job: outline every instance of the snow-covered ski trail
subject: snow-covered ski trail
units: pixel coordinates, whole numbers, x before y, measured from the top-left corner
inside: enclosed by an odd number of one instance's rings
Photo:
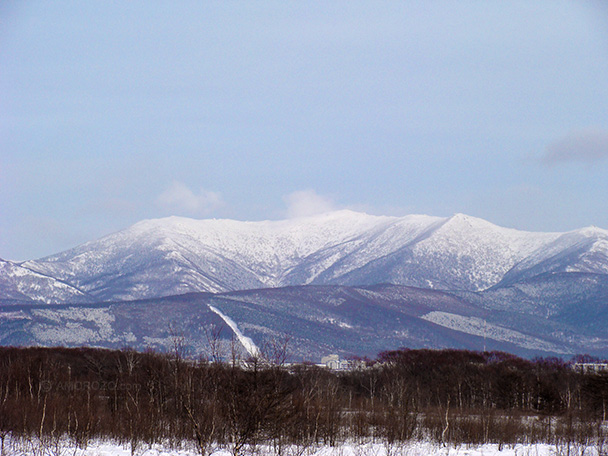
[[[212,305],[208,305],[209,309],[218,315],[233,331],[236,335],[239,341],[247,351],[251,357],[257,357],[260,355],[260,351],[251,338],[245,336],[240,330],[235,322],[231,318],[224,314],[218,309]]]

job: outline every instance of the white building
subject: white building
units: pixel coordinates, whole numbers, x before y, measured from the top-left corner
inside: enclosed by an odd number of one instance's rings
[[[329,369],[334,370],[352,370],[352,369],[365,367],[365,363],[362,361],[354,360],[350,360],[340,359],[339,355],[335,354],[331,354],[326,356],[321,359],[321,365]]]
[[[586,374],[593,373],[597,374],[602,373],[608,373],[608,363],[576,363],[572,366],[575,371]]]

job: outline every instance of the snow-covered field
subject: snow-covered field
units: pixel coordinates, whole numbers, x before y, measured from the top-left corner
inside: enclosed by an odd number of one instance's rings
[[[292,447],[282,448],[281,456],[440,456],[490,456],[494,455],[509,456],[565,456],[569,454],[573,456],[601,456],[606,454],[606,448],[600,452],[597,447],[591,446],[572,445],[569,453],[565,446],[542,444],[513,445],[500,447],[495,444],[451,446],[445,447],[437,443],[412,441],[408,443],[391,445],[383,444],[365,444],[361,445],[345,444],[333,447],[325,446],[312,448]],[[128,456],[132,455],[130,446],[101,441],[92,442],[83,450],[69,444],[44,448],[36,445],[5,441],[3,456],[29,455],[80,456]],[[156,446],[150,447],[142,446],[134,453],[141,456],[193,456],[200,454],[193,448],[175,449],[171,450]],[[261,446],[253,450],[241,452],[245,456],[276,456],[277,452],[267,447]],[[211,456],[233,456],[229,449],[217,449],[211,452]]]

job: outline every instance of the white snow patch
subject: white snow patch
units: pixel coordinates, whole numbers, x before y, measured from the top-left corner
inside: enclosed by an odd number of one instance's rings
[[[477,336],[485,337],[494,340],[512,343],[523,348],[548,351],[559,353],[569,353],[558,346],[549,342],[521,333],[517,331],[492,324],[481,318],[460,315],[438,311],[433,311],[421,317],[422,319],[450,329]]]
[[[49,324],[39,323],[33,326],[32,333],[39,342],[55,344],[88,344],[96,342],[115,342],[119,341],[114,332],[112,325],[116,318],[107,309],[99,308],[70,308],[68,309],[40,309],[32,310],[32,315],[44,318],[54,323]],[[132,334],[129,334],[126,341],[131,341]]]
[[[380,443],[355,444],[347,443],[333,447],[327,446],[312,447],[304,451],[301,447],[285,447],[285,454],[305,454],[309,456],[386,456],[390,454],[398,456],[446,456],[450,455],[467,456],[518,456],[522,455],[549,456],[555,455],[557,450],[556,445],[542,444],[519,444],[499,446],[494,444],[452,446],[445,447],[436,443],[427,441],[413,441],[391,446]],[[92,440],[86,449],[77,448],[72,442],[64,442],[61,446],[62,454],[72,454],[76,456],[128,456],[132,455],[130,446],[103,440]],[[193,448],[173,449],[166,448],[160,445],[142,446],[137,453],[143,456],[194,456],[200,453]],[[5,446],[9,454],[35,454],[42,449],[38,442],[13,439],[9,439]],[[267,446],[259,446],[253,454],[261,456],[277,456],[272,448]],[[232,454],[228,448],[216,448],[211,451],[211,456],[228,456]],[[585,453],[591,456],[598,456],[598,448],[590,444]]]
[[[24,313],[23,311],[5,311],[1,313],[0,314],[0,321],[17,320],[32,320],[32,318]]]
[[[353,328],[353,326],[343,321],[330,317],[322,317],[324,318],[320,318],[317,320],[323,323],[328,323],[342,328],[351,329]]]

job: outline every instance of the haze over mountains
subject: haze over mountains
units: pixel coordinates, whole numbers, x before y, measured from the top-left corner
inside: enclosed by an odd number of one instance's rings
[[[374,216],[345,210],[304,218],[280,221],[246,222],[227,220],[195,220],[176,217],[142,221],[127,229],[49,257],[18,263],[0,259],[0,286],[4,316],[0,316],[0,343],[51,343],[40,328],[55,322],[56,333],[70,319],[73,328],[90,326],[91,338],[55,337],[55,343],[133,344],[139,347],[162,339],[167,327],[145,332],[141,320],[125,333],[124,323],[138,319],[124,309],[138,310],[141,319],[162,308],[169,321],[198,321],[201,328],[220,317],[207,309],[212,306],[236,322],[243,333],[258,343],[271,336],[288,335],[298,342],[298,355],[306,358],[334,350],[345,354],[374,354],[374,350],[393,348],[403,345],[426,346],[463,346],[480,349],[485,345],[522,353],[571,353],[585,351],[608,355],[608,333],[604,328],[608,305],[608,231],[593,227],[565,233],[534,233],[499,227],[481,219],[459,214],[446,218],[417,215],[401,217]],[[94,326],[104,314],[107,337],[99,336],[100,326]],[[184,298],[168,298],[188,293],[194,305],[184,305]],[[85,309],[97,309],[95,318],[87,320]],[[183,303],[172,308],[170,302]],[[80,309],[67,314],[65,309]]]

